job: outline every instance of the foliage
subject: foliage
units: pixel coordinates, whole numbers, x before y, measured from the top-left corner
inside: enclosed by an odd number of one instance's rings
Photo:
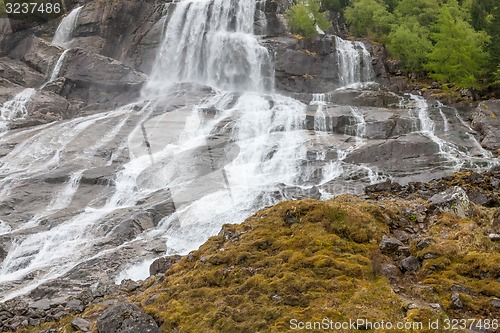
[[[493,85],[499,87],[500,87],[500,67],[499,65],[497,69],[493,74]]]
[[[432,38],[435,44],[432,50],[428,55],[429,59],[425,67],[430,72],[430,76],[435,79],[442,82],[451,82],[460,87],[467,88],[481,88],[478,79],[485,74],[487,66],[488,54],[484,51],[485,46],[489,39],[486,33],[475,31],[468,23],[458,16],[454,15],[457,5],[456,1],[449,1],[451,2],[441,8],[436,27],[436,33],[432,34]]]
[[[348,6],[351,2],[351,0],[322,0],[321,2],[322,6],[326,8],[327,9],[337,11],[342,10]]]
[[[434,24],[438,15],[439,8],[439,4],[434,0],[400,0],[395,10],[400,22],[403,23],[409,18],[416,19],[420,25],[424,27],[428,27],[433,24]]]
[[[375,0],[357,0],[345,10],[345,17],[352,33],[358,37],[367,36],[369,37],[383,39],[383,37],[389,33],[391,23],[393,20],[393,15],[387,10],[387,6]]]
[[[286,13],[286,19],[292,33],[300,34],[306,38],[310,39],[318,34],[318,30],[317,27],[322,30],[327,30],[330,25],[327,19],[325,12],[320,12],[321,5],[319,0],[300,0],[297,4],[291,7]]]
[[[352,0],[350,5],[345,9],[345,16],[351,33],[358,37],[364,37],[386,44],[390,55],[403,61],[406,72],[425,74],[440,82],[466,88],[484,88],[486,84],[497,85],[499,79],[497,70],[500,66],[500,3],[496,0]]]
[[[427,59],[427,53],[429,53],[432,48],[432,44],[429,38],[429,33],[427,29],[423,27],[415,20],[412,20],[398,26],[388,35],[388,49],[391,54],[401,59],[404,59],[405,69],[409,72],[422,72]]]

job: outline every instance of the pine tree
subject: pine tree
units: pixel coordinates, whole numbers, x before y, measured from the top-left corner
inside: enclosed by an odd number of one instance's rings
[[[326,13],[320,11],[321,6],[318,0],[302,0],[290,8],[286,13],[286,19],[292,33],[297,33],[309,39],[318,34],[317,28],[322,30],[326,30],[329,28],[330,24],[326,17]]]
[[[458,7],[456,0],[451,0],[448,4],[442,7],[435,28],[437,32],[432,34],[432,38],[435,42],[433,49],[428,55],[429,62],[424,67],[430,72],[430,76],[439,81],[452,83],[460,87],[467,88],[480,88],[479,80],[486,72],[488,57],[485,47],[489,39],[488,35],[484,32],[475,31],[469,23],[459,16],[453,15],[456,11]]]
[[[389,34],[388,49],[390,54],[404,61],[405,69],[409,72],[417,73],[423,71],[423,67],[427,60],[427,55],[432,48],[432,44],[429,38],[429,32],[427,28],[423,27],[417,22],[415,18],[409,18],[406,22],[394,27],[394,30]]]

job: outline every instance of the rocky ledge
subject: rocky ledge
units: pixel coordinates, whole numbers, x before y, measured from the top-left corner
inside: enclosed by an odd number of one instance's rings
[[[258,212],[240,225],[225,225],[219,235],[211,238],[197,250],[184,257],[176,256],[159,259],[150,267],[151,277],[141,282],[126,280],[120,285],[98,285],[72,299],[61,302],[45,299],[30,304],[14,299],[2,305],[0,312],[2,331],[35,332],[215,332],[284,332],[296,322],[321,321],[326,318],[334,322],[362,319],[373,322],[424,324],[420,332],[436,332],[427,328],[429,321],[444,324],[446,319],[463,319],[472,318],[491,321],[500,317],[500,199],[498,193],[500,167],[483,174],[469,172],[426,183],[411,183],[405,186],[389,182],[368,187],[363,198],[346,195],[327,201],[308,200],[288,201]],[[494,328],[471,326],[463,332],[495,332]],[[487,193],[489,200],[478,200],[482,195],[476,193]]]

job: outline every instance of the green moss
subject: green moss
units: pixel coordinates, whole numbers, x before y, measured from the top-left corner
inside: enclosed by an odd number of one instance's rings
[[[491,242],[484,234],[489,225],[480,219],[491,220],[495,210],[479,207],[481,217],[476,220],[462,219],[450,214],[434,216],[426,231],[422,231],[418,236],[433,239],[432,245],[417,251],[417,237],[411,245],[411,254],[422,260],[422,268],[415,274],[402,275],[395,282],[398,289],[402,286],[400,295],[396,294],[388,279],[380,274],[382,266],[387,263],[398,264],[381,252],[378,246],[383,234],[391,234],[389,227],[403,220],[408,222],[415,210],[426,203],[419,200],[412,201],[392,200],[375,202],[363,200],[352,196],[342,196],[329,201],[307,200],[284,202],[255,214],[240,225],[225,225],[219,236],[213,237],[188,257],[184,258],[169,270],[161,283],[153,283],[145,290],[132,297],[129,301],[142,303],[145,311],[153,316],[164,332],[249,332],[285,332],[290,330],[290,320],[320,321],[326,318],[336,321],[364,318],[374,321],[427,323],[448,318],[488,318],[499,315],[499,311],[491,305],[492,298],[500,298],[500,244]],[[464,310],[454,310],[451,303],[452,289],[458,286]],[[84,318],[95,318],[95,308],[83,313]],[[430,308],[430,303],[439,303],[443,309]],[[417,332],[436,332],[425,326]],[[154,295],[160,295],[150,304],[145,302]],[[410,303],[418,304],[411,307],[403,305]]]

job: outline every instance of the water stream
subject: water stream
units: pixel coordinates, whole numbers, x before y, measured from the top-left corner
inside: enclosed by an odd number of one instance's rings
[[[111,111],[42,126],[17,133],[4,130],[4,139],[16,142],[16,147],[0,160],[0,202],[13,199],[22,188],[30,184],[45,197],[30,208],[17,220],[0,217],[0,234],[8,235],[11,242],[7,256],[0,265],[0,297],[5,300],[30,291],[41,284],[64,276],[89,261],[112,254],[116,258],[128,255],[119,266],[110,269],[117,282],[128,277],[147,278],[147,264],[159,254],[145,249],[152,243],[166,244],[166,254],[186,253],[197,248],[226,223],[239,223],[258,210],[286,199],[293,199],[315,190],[322,200],[351,190],[347,186],[342,190],[335,184],[355,184],[359,187],[386,179],[386,173],[367,163],[347,163],[347,157],[368,145],[367,132],[370,121],[365,108],[350,106],[341,108],[327,94],[313,94],[308,105],[274,90],[274,65],[269,50],[261,44],[254,30],[255,9],[263,4],[253,0],[185,0],[175,3],[149,79],[138,102]],[[437,145],[447,167],[452,170],[485,162],[460,146],[439,137],[426,100],[411,95],[417,121],[417,133]],[[336,38],[340,82],[344,87],[372,80],[371,56],[361,42],[346,41]],[[124,239],[115,238],[123,221],[139,221],[143,212],[154,210],[154,204],[171,202],[176,209],[144,232]],[[54,44],[68,46],[81,6],[65,18],[54,38]],[[2,107],[2,120],[25,115],[25,103],[33,93],[33,88]],[[339,133],[332,120],[336,112],[345,112],[341,116],[350,119],[350,133]],[[65,57],[63,52],[52,71],[51,80],[57,79]],[[90,183],[96,173],[106,179],[97,191]],[[308,107],[313,109],[314,123],[312,129],[307,127]]]

